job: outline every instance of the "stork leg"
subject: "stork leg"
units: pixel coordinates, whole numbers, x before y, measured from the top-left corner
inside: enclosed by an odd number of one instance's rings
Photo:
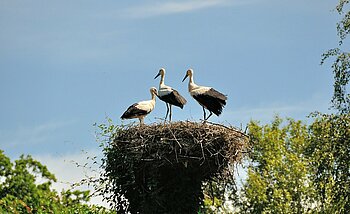
[[[169,112],[169,107],[167,102],[166,104],[167,110],[166,115],[164,121],[165,123],[168,116]]]
[[[139,117],[140,125],[140,126],[144,124],[144,118],[143,117]]]
[[[204,118],[203,118],[205,122],[206,118],[206,115],[205,108],[202,106],[204,114]]]
[[[210,110],[210,113],[206,119],[204,120],[206,121],[212,116],[212,112]]]
[[[169,122],[171,122],[172,116],[172,106],[173,105],[169,104],[170,110],[169,118]]]

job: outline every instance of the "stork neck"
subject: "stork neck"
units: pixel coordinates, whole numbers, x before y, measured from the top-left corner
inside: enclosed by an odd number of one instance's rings
[[[196,87],[198,86],[194,83],[193,76],[191,76],[193,75],[189,76],[190,80],[188,85],[188,89],[190,93],[195,87]]]
[[[155,93],[151,93],[152,97],[152,101],[155,101],[156,99],[156,94]]]
[[[164,76],[166,75],[162,74],[164,75],[161,75],[160,85],[164,85]]]
[[[193,83],[194,85],[193,75],[188,76],[190,77],[190,79],[189,83]]]

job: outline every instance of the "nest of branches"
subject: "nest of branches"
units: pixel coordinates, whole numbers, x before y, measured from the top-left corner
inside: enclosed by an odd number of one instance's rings
[[[118,211],[130,211],[134,213],[197,213],[203,197],[202,188],[202,183],[214,178],[227,179],[232,179],[233,165],[241,160],[248,143],[248,138],[246,134],[232,127],[227,127],[223,125],[210,123],[199,123],[186,121],[167,124],[159,124],[125,127],[116,131],[111,139],[110,146],[106,153],[106,175],[111,182],[112,198]]]

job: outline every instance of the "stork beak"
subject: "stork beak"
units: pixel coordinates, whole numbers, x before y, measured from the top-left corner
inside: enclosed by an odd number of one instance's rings
[[[188,76],[187,73],[186,75],[183,79],[182,81],[183,83]]]
[[[160,74],[159,72],[155,77],[154,79],[156,79]]]

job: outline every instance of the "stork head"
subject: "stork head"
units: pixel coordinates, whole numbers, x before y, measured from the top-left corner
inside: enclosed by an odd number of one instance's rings
[[[188,69],[184,78],[182,81],[182,82],[188,77],[192,77],[193,74],[193,70],[192,69]]]
[[[155,77],[154,79],[155,79],[159,76],[161,75],[162,76],[166,75],[165,74],[165,69],[164,68],[160,68],[159,72],[158,73]]]
[[[157,90],[155,87],[151,87],[150,89],[150,93],[153,95],[154,93],[154,95],[158,95]]]

